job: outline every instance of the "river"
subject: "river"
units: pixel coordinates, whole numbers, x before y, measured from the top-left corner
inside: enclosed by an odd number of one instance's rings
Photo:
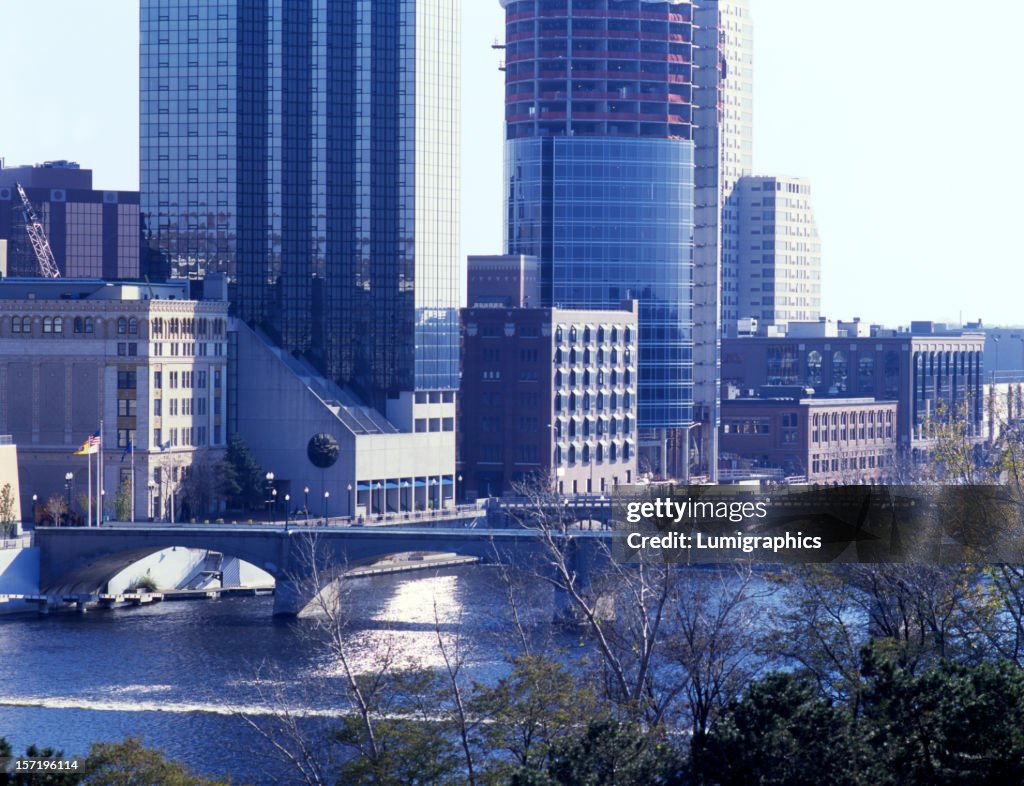
[[[93,741],[119,741],[132,734],[202,774],[232,777],[236,783],[267,783],[267,763],[253,754],[266,746],[236,713],[243,712],[258,719],[271,703],[264,690],[270,684],[289,705],[327,715],[342,708],[340,687],[310,696],[301,689],[315,679],[340,680],[338,667],[323,650],[308,644],[308,620],[282,621],[271,618],[272,597],[160,603],[145,607],[0,619],[0,736],[6,736],[18,753],[31,743],[58,747],[69,755],[84,754]],[[350,639],[357,668],[369,668],[385,646],[421,664],[438,666],[437,625],[445,634],[463,633],[472,644],[468,664],[483,675],[501,668],[500,621],[506,609],[504,587],[492,568],[469,566],[352,580],[346,583],[355,620]]]

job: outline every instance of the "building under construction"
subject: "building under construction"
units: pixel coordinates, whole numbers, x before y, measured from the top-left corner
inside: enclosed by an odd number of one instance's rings
[[[106,191],[93,189],[92,171],[69,161],[54,161],[32,166],[5,167],[0,159],[0,240],[7,240],[7,274],[16,277],[33,277],[45,275],[31,238],[30,225],[17,185],[22,186],[26,196],[45,233],[57,271],[61,276],[78,278],[132,279],[140,276],[140,226],[139,195],[137,191]]]

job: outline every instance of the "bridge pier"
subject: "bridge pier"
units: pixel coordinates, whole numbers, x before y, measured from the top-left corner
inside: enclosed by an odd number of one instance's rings
[[[274,617],[296,617],[307,604],[309,599],[305,597],[298,584],[294,579],[275,577],[275,583],[273,613]]]

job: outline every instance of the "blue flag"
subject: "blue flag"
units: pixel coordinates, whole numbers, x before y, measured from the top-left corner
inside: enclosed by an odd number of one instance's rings
[[[134,452],[133,442],[129,439],[126,446],[121,458],[121,463],[123,463],[126,457]]]

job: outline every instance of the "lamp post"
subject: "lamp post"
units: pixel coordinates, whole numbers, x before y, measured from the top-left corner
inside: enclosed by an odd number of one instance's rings
[[[65,515],[65,525],[70,525],[71,519],[72,491],[72,486],[74,477],[73,472],[69,471],[65,474],[65,482],[67,501],[67,509]],[[59,521],[54,523],[59,526]]]
[[[432,477],[429,484],[430,490],[428,503],[428,507],[433,506],[433,509],[435,516],[439,506],[437,504],[434,499],[435,496],[434,489],[437,485],[437,479]]]
[[[376,511],[379,516],[382,516],[384,512],[383,498],[382,489],[382,485],[380,481],[376,482],[377,496],[377,511]]]
[[[459,503],[459,491],[462,486],[463,481],[463,477],[460,473],[457,477],[457,485],[453,492],[453,497],[456,509],[458,509]]]
[[[996,373],[999,367],[999,348],[1000,336],[993,336],[994,349],[995,353],[995,358],[993,368],[990,379],[992,384],[994,384],[996,380]]]
[[[271,488],[271,515],[272,521],[276,519],[277,506],[278,502],[277,500],[278,492],[276,488]]]
[[[399,507],[404,510],[407,518],[412,508],[409,494],[410,484],[408,480],[401,480],[401,498]]]
[[[100,492],[99,507],[98,513],[99,525],[104,521],[105,501],[106,489],[102,488]]]
[[[323,493],[323,518],[324,524],[326,527],[327,523],[328,505],[330,494],[326,489]]]
[[[275,476],[272,471],[268,471],[265,476],[266,484],[267,482],[268,491],[273,490],[273,485]],[[270,506],[273,502],[272,495],[268,494],[266,501],[268,515],[270,512]]]
[[[151,478],[148,481],[147,485],[149,493],[148,498],[148,518],[151,523],[155,517],[154,502],[155,500],[154,496],[157,483]]]
[[[31,517],[34,525],[36,521],[36,513],[38,498],[38,494],[32,494],[32,506]]]
[[[290,494],[285,494],[284,498],[285,506],[285,517],[286,529],[289,523],[290,507]]]
[[[353,504],[353,486],[350,482],[348,485],[347,483],[348,501],[348,507],[349,517],[351,518],[355,516],[355,512]]]
[[[304,494],[304,509],[305,517],[308,522],[309,514],[309,494],[310,490],[308,486],[305,486],[303,490]]]

